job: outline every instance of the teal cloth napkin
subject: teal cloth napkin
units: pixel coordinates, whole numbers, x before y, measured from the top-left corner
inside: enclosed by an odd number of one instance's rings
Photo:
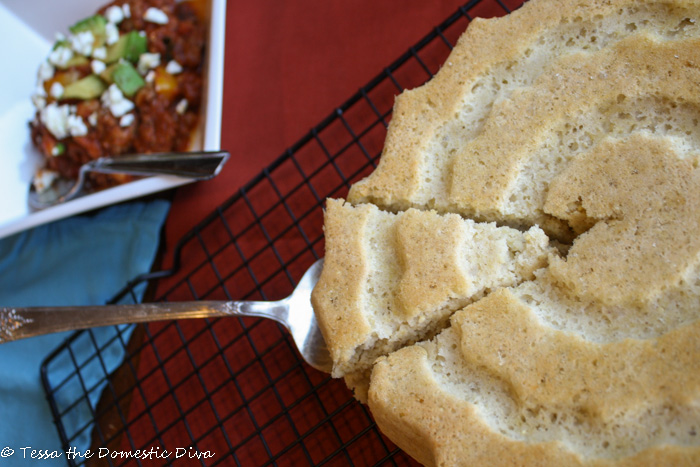
[[[74,217],[49,224],[0,240],[0,306],[10,307],[31,306],[93,305],[105,304],[133,278],[150,270],[158,247],[161,229],[169,208],[169,202],[158,199],[121,204],[103,209],[92,215]],[[0,465],[67,465],[66,456],[60,441],[40,379],[40,366],[45,357],[62,343],[71,333],[61,333],[22,340],[0,345]],[[122,346],[116,341],[101,353],[100,368],[82,367],[79,378],[64,382],[56,396],[67,401],[75,400],[78,383],[91,389],[89,403],[94,406],[101,390],[90,381],[117,367],[123,357]],[[58,384],[75,368],[75,362],[57,359],[49,369],[49,380]],[[90,424],[91,414],[87,402],[71,411],[65,418],[77,429]],[[31,449],[63,453],[59,458],[47,460],[31,459]],[[115,326],[94,330],[95,339],[107,341],[115,335]],[[73,346],[76,359],[80,360],[81,349],[94,353],[94,342],[85,340]],[[90,429],[82,428],[82,445],[75,447],[83,450],[88,447]]]

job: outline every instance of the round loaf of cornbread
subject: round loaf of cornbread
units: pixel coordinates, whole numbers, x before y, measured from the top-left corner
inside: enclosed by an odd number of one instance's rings
[[[334,361],[333,377],[344,377],[367,403],[382,432],[424,465],[700,465],[700,158],[700,0],[533,0],[504,18],[473,21],[438,74],[426,85],[398,96],[380,164],[370,176],[352,186],[347,201],[329,199],[326,212],[326,263],[313,297],[314,308]]]

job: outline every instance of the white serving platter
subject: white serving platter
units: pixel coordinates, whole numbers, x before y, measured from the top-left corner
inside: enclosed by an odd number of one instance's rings
[[[37,151],[32,147],[28,124],[35,114],[31,96],[35,88],[38,66],[48,56],[57,32],[67,33],[68,27],[78,20],[91,15],[108,0],[73,0],[69,2],[50,0],[0,0],[0,37],[6,45],[0,49],[0,61],[3,65],[0,74],[0,237],[1,238],[50,222],[112,204],[173,188],[190,182],[180,178],[168,176],[149,177],[82,197],[39,212],[31,212],[27,205],[27,189],[40,158]],[[225,34],[226,0],[209,0],[209,33],[204,74],[205,86],[199,127],[193,143],[193,149],[220,150]]]

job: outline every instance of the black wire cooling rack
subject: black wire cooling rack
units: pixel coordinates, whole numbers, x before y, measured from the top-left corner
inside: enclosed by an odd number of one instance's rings
[[[44,387],[64,449],[92,450],[93,457],[68,459],[69,465],[238,465],[242,466],[353,465],[415,465],[414,461],[381,435],[366,407],[356,401],[343,383],[314,370],[303,363],[285,329],[270,320],[229,318],[207,320],[187,320],[88,330],[76,333],[46,358],[41,368]],[[243,299],[272,300],[288,295],[306,268],[323,255],[322,207],[326,197],[344,197],[350,185],[370,173],[379,159],[396,93],[424,84],[440,68],[457,39],[474,17],[506,14],[521,1],[477,0],[467,3],[348,100],[178,242],[172,270],[144,275],[131,282],[113,301],[134,301],[139,290],[160,280],[167,281],[167,290],[155,300]],[[122,364],[109,366],[116,356]]]

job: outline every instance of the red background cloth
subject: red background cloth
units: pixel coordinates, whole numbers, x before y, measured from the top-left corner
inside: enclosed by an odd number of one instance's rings
[[[358,90],[465,3],[465,0],[404,0],[362,0],[344,1],[298,0],[289,2],[264,0],[256,1],[228,0],[227,5],[224,86],[221,148],[230,151],[232,157],[217,179],[180,188],[177,192],[166,224],[164,249],[165,267],[177,241],[203,218],[234,193]]]

